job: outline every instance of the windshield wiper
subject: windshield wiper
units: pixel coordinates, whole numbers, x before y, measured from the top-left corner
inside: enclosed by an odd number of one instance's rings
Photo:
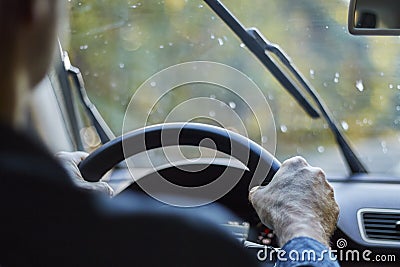
[[[320,116],[319,114],[304,96],[293,81],[276,65],[266,52],[266,49],[273,46],[269,43],[259,43],[260,39],[253,35],[258,35],[258,31],[254,28],[247,30],[242,25],[227,9],[220,1],[206,0],[205,1],[210,7],[231,29],[242,41],[247,48],[251,51],[281,84],[295,99],[299,104],[311,117],[316,118]],[[272,51],[281,49],[277,48]]]
[[[66,72],[71,75],[72,80],[77,88],[78,96],[86,112],[86,114],[89,118],[92,124],[95,128],[99,136],[101,143],[104,144],[111,140],[115,139],[115,135],[104,120],[94,104],[90,100],[87,94],[85,87],[83,78],[79,68],[73,66],[70,61],[68,53],[62,50],[61,44],[59,41],[59,46],[61,53],[63,65]]]
[[[300,90],[286,72],[279,67],[269,55],[268,52],[273,54],[278,58],[280,62],[290,73],[315,102],[321,114],[325,119],[334,135],[336,140],[349,167],[352,173],[367,173],[366,169],[357,157],[351,148],[347,140],[337,126],[336,122],[330,114],[327,107],[323,101],[312,87],[292,63],[289,58],[280,47],[270,42],[255,28],[246,29],[219,0],[204,0],[207,4],[227,25],[242,41],[247,48],[252,52],[269,71],[280,83],[296,100],[312,118],[320,118],[319,114],[304,96]]]

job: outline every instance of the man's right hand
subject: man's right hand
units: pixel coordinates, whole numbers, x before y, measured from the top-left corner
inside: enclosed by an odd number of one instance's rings
[[[114,197],[114,192],[112,188],[106,183],[101,181],[97,182],[89,182],[85,181],[80,172],[78,165],[81,161],[85,159],[89,154],[85,152],[76,151],[78,152],[58,152],[55,156],[59,161],[66,171],[74,184],[78,187],[85,190],[104,193],[110,197]]]
[[[336,227],[339,212],[339,208],[334,198],[334,193],[333,189],[326,179],[323,171],[319,168],[312,167],[302,157],[295,157],[285,161],[270,183],[266,186],[253,188],[249,194],[249,199],[253,205],[263,223],[275,231],[281,246],[293,238],[303,236],[313,238],[329,247],[329,240]]]

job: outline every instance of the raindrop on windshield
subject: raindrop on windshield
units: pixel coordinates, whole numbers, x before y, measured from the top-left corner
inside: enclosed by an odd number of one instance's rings
[[[216,114],[215,111],[210,111],[209,114],[210,117],[215,117]]]
[[[160,45],[159,48],[162,49],[164,48],[164,45]]]
[[[264,136],[262,136],[261,141],[263,143],[267,143],[268,139],[268,137]]]
[[[389,88],[392,89],[394,88],[393,84],[389,84]]]
[[[232,102],[229,102],[229,104],[230,108],[235,109],[236,107],[236,103]]]
[[[361,92],[365,91],[364,90],[364,86],[362,80],[357,80],[356,83],[356,88]]]
[[[218,42],[220,46],[224,45],[224,43],[222,39],[220,38],[218,38]]]
[[[241,43],[240,46],[241,48],[245,48],[247,46],[243,43]]]
[[[286,133],[288,130],[287,126],[285,125],[281,125],[280,128],[282,133]]]
[[[315,71],[312,69],[310,69],[310,75],[311,79],[314,79],[315,77]]]
[[[363,119],[363,124],[365,125],[369,124],[367,125],[372,125],[372,120],[370,120],[366,118]]]
[[[88,49],[88,45],[81,45],[80,48],[80,50],[87,50]]]
[[[339,79],[340,75],[337,71],[335,74],[334,81],[334,83],[339,83]]]
[[[125,64],[124,63],[120,63],[119,66],[122,70],[125,66]]]
[[[319,153],[321,153],[325,152],[325,148],[322,146],[318,146],[317,150],[318,150]]]
[[[150,83],[151,86],[154,87],[158,84],[157,83],[153,81],[153,82]]]
[[[342,121],[341,124],[343,129],[346,131],[349,129],[349,126],[347,122],[346,121]]]
[[[382,150],[385,155],[388,151],[387,145],[386,141],[382,141],[381,144]]]

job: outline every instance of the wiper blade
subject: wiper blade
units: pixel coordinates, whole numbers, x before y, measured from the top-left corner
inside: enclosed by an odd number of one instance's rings
[[[259,43],[260,40],[253,35],[256,32],[254,28],[247,30],[227,9],[221,2],[213,0],[204,0],[210,7],[232,30],[242,41],[247,48],[252,52],[280,83],[295,99],[308,115],[314,118],[319,118],[319,114],[304,96],[290,77],[289,77],[275,64],[270,56],[266,52],[266,47],[269,45],[265,43]]]
[[[331,129],[346,161],[352,173],[367,173],[366,169],[357,157],[343,134],[339,129],[335,121],[328,111],[328,109],[323,101],[312,87],[296,68],[289,58],[280,47],[270,42],[255,28],[246,29],[219,0],[204,0],[207,4],[227,25],[242,41],[246,46],[261,62],[269,71],[295,99],[312,118],[320,118],[319,114],[304,96],[300,90],[292,80],[274,61],[267,52],[273,53],[287,69],[290,73],[315,102],[319,110]]]
[[[78,92],[78,96],[85,110],[87,115],[91,121],[97,132],[99,136],[101,143],[104,144],[111,140],[115,139],[115,135],[109,127],[95,106],[90,100],[87,94],[85,87],[83,78],[79,68],[72,66],[69,58],[68,53],[63,51],[60,44],[60,48],[62,52],[62,58],[64,65],[65,71],[71,75],[72,80],[75,84],[77,88]]]

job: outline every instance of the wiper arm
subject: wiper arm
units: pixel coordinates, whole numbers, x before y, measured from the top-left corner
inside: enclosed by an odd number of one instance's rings
[[[345,137],[338,127],[332,116],[329,114],[328,109],[317,93],[291,62],[288,56],[284,53],[282,49],[278,46],[270,42],[255,28],[246,29],[229,11],[219,0],[204,0],[207,4],[227,25],[242,41],[246,46],[261,62],[269,71],[295,99],[312,118],[319,118],[319,114],[308,101],[290,78],[272,59],[267,52],[273,53],[290,72],[290,73],[315,102],[319,110],[331,129],[346,161],[352,173],[367,173],[366,169],[354,153]]]
[[[65,70],[71,75],[72,79],[76,86],[78,91],[78,96],[88,116],[96,130],[99,136],[101,143],[104,144],[111,140],[115,139],[115,135],[109,127],[95,106],[90,100],[86,92],[86,91],[82,75],[79,68],[72,66],[67,52],[62,52],[63,61]],[[60,44],[60,49],[62,49]]]
[[[276,65],[266,52],[266,48],[269,44],[263,43],[260,44],[258,39],[253,36],[254,29],[246,30],[243,26],[227,9],[222,3],[216,0],[204,0],[210,7],[232,30],[242,41],[247,48],[252,52],[280,83],[295,99],[300,105],[311,117],[316,118],[320,117],[318,113],[304,96],[293,81]]]

